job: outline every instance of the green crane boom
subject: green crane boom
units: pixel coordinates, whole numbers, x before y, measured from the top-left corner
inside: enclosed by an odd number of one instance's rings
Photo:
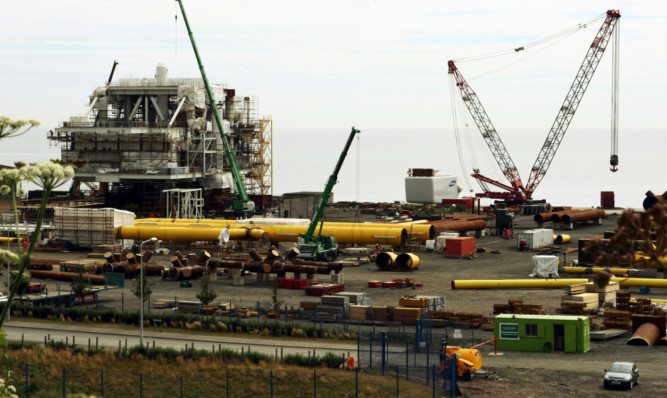
[[[250,200],[245,188],[233,151],[224,130],[221,118],[216,108],[216,104],[214,96],[209,84],[195,41],[194,37],[189,24],[183,4],[181,0],[176,0],[179,4],[181,11],[188,33],[198,64],[205,86],[209,101],[213,109],[215,120],[223,142],[227,159],[231,169],[237,192],[237,200],[233,205],[233,210],[252,213],[255,207],[254,202]]]
[[[333,172],[328,179],[320,201],[316,210],[312,217],[308,230],[304,234],[300,235],[300,242],[299,249],[302,251],[300,257],[307,258],[312,258],[318,260],[333,260],[337,255],[337,245],[333,236],[327,237],[322,237],[320,233],[315,238],[315,231],[322,217],[325,208],[328,202],[334,186],[337,182],[337,177],[347,155],[349,149],[356,134],[361,132],[353,127],[352,128],[349,137],[335,167]],[[319,226],[321,231],[322,225]]]

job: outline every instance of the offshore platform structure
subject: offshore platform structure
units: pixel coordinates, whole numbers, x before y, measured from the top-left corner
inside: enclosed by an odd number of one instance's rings
[[[203,78],[169,78],[167,66],[159,64],[154,78],[124,78],[112,82],[115,64],[106,84],[95,89],[90,98],[88,110],[84,115],[72,116],[58,128],[48,133],[48,138],[61,146],[61,157],[64,162],[83,164],[77,171],[73,186],[74,195],[88,190],[92,195],[104,195],[106,206],[133,211],[141,215],[154,214],[167,217],[200,218],[211,212],[231,212],[231,203],[235,200],[238,187],[230,168],[214,113],[223,119],[223,129],[235,158],[242,186],[259,209],[270,201],[272,194],[272,121],[270,117],[259,117],[257,98],[237,96],[235,90],[221,85],[211,85],[216,104],[210,102]]]

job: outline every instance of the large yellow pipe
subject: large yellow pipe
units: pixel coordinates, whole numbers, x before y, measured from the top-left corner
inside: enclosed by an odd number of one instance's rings
[[[163,240],[208,241],[218,240],[222,227],[180,227],[174,226],[166,227],[151,225],[141,225],[137,226],[116,227],[116,237],[120,239],[147,239],[154,237]],[[348,244],[383,244],[397,246],[405,246],[407,239],[407,233],[405,229],[391,228],[367,228],[329,227],[325,226],[322,230],[322,235],[333,235],[339,243]],[[278,225],[271,226],[265,225],[260,229],[255,228],[251,225],[242,225],[234,224],[229,226],[230,239],[244,239],[249,235],[254,238],[258,239],[260,235],[265,239],[275,242],[296,242],[299,235],[307,232],[308,226]],[[319,235],[319,229],[316,229],[315,237]]]
[[[498,288],[509,289],[538,288],[561,288],[576,284],[588,283],[590,279],[584,278],[570,278],[568,279],[525,279],[503,280],[452,280],[451,285],[452,289],[494,289]],[[644,286],[658,288],[667,288],[667,279],[629,278],[612,277],[610,281],[617,282],[623,287],[640,287]]]
[[[17,240],[17,238],[9,237],[11,238],[5,237],[0,237],[0,242],[16,242]]]
[[[237,224],[236,220],[188,219],[163,219],[149,218],[147,219],[135,219],[134,226],[149,226],[180,227],[186,225],[192,227],[207,227],[228,226],[232,229],[234,225],[241,225],[244,227],[260,227],[264,229],[268,229],[268,227],[292,227],[305,228],[303,234],[309,225],[270,224],[270,219],[262,219],[262,223],[257,225],[249,224]],[[392,229],[406,229],[407,235],[420,241],[434,239],[435,235],[435,229],[433,225],[420,223],[360,223],[338,222],[324,222],[324,228],[334,228],[343,227],[365,229],[371,228]]]

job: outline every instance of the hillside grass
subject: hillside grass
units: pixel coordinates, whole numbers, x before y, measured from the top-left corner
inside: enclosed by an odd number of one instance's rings
[[[13,382],[20,396],[25,396],[26,362],[28,365],[30,397],[47,397],[62,396],[64,374],[67,396],[95,397],[100,396],[103,388],[105,397],[138,396],[141,390],[144,397],[181,397],[200,397],[210,393],[225,397],[229,379],[229,397],[271,397],[271,373],[273,373],[273,397],[312,397],[314,390],[314,370],[317,374],[317,397],[355,397],[356,372],[322,367],[313,368],[275,363],[265,360],[260,356],[252,358],[196,356],[192,358],[176,355],[167,350],[161,352],[143,352],[138,348],[123,356],[110,352],[101,351],[91,354],[76,350],[38,346],[24,348],[11,348],[6,350],[7,359],[13,375]],[[379,397],[396,396],[396,376],[383,377],[359,372],[359,397]],[[432,397],[432,387],[420,383],[399,379],[400,397]]]

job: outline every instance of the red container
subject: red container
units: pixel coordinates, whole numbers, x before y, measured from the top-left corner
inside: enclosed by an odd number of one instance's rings
[[[292,288],[295,289],[304,289],[307,285],[307,280],[305,279],[292,279]]]
[[[374,280],[370,280],[372,281],[368,281],[368,287],[374,288],[376,287],[380,287],[382,283],[380,282],[382,281]]]
[[[285,278],[277,278],[278,284],[280,288],[285,288]]]
[[[289,278],[285,278],[284,281],[284,288],[291,289],[293,286],[293,279]]]
[[[385,288],[395,288],[397,286],[397,282],[393,281],[385,281],[387,282],[382,282],[382,287]]]
[[[602,191],[601,194],[601,207],[604,209],[613,209],[615,206],[615,196],[614,191]]]
[[[473,237],[458,237],[454,238],[448,238],[446,246],[446,255],[465,256],[471,256],[475,254],[476,250],[476,239]]]

